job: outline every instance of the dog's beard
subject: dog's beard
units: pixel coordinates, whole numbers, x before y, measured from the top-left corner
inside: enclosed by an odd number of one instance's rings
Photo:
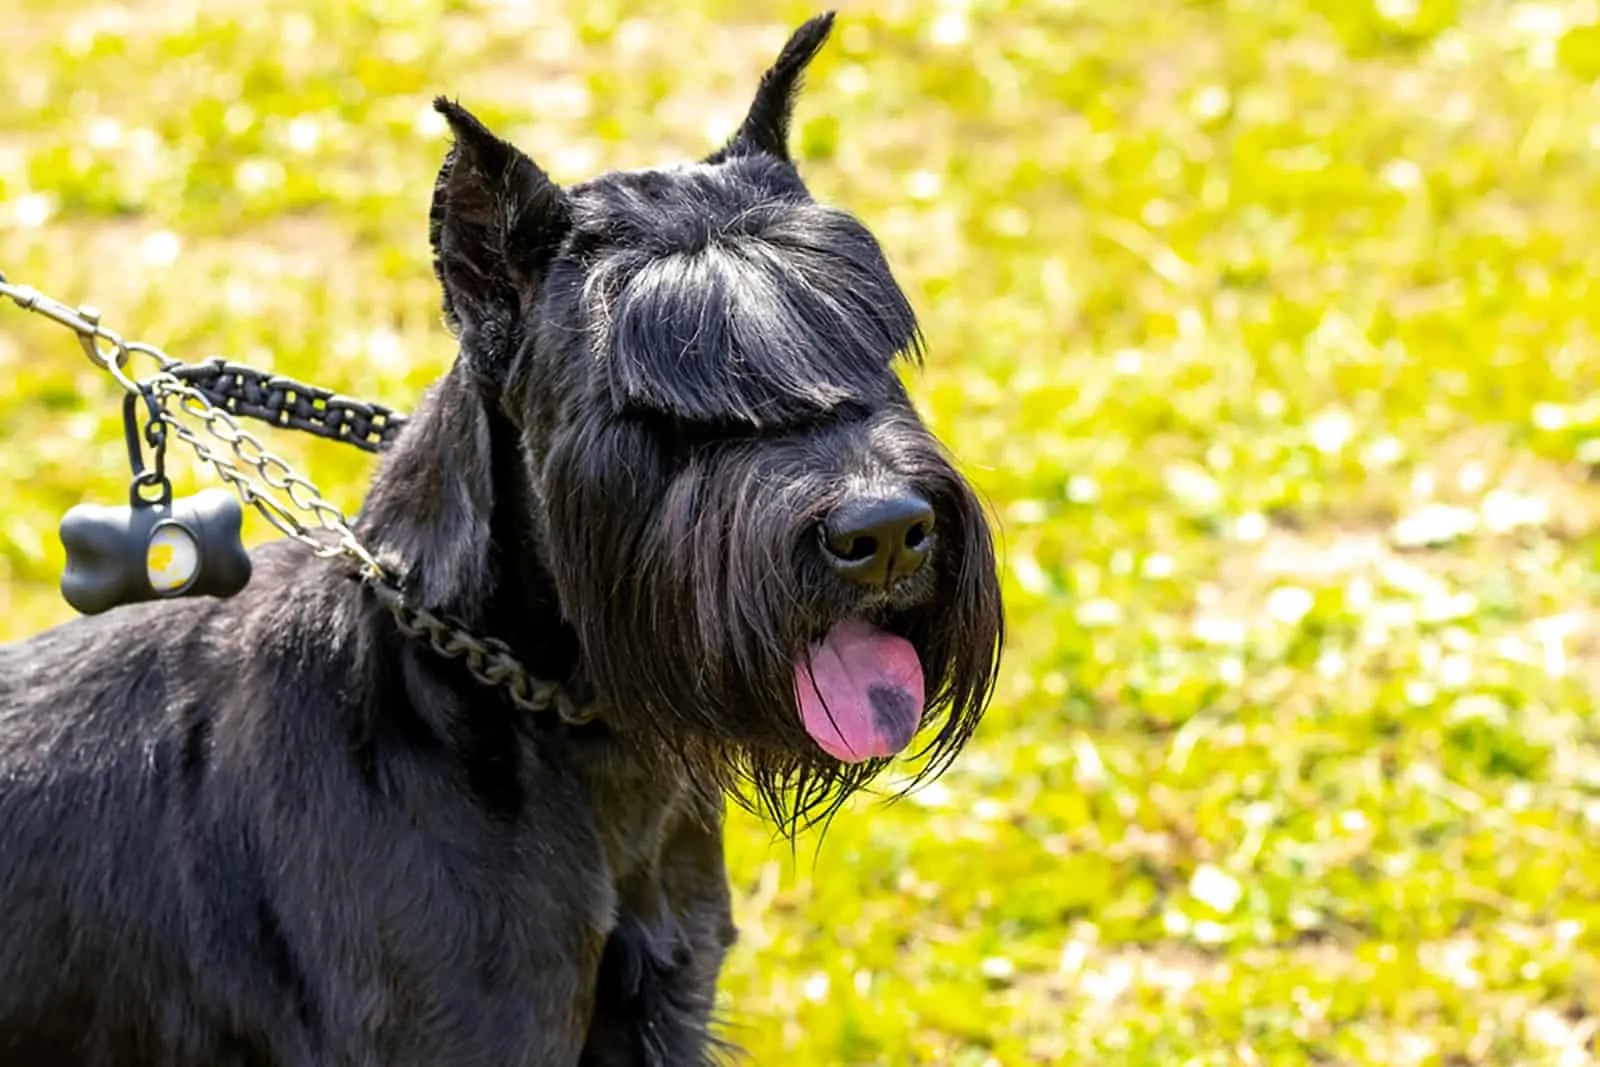
[[[613,424],[611,433],[593,435],[554,460],[582,464],[562,491],[549,493],[552,562],[569,620],[579,632],[588,679],[627,730],[656,738],[656,750],[768,815],[788,835],[832,815],[846,799],[878,776],[917,733],[932,738],[912,756],[920,766],[911,785],[943,770],[971,737],[993,687],[1003,624],[992,542],[975,495],[940,455],[911,448],[898,466],[935,509],[938,541],[927,572],[911,580],[903,594],[867,599],[832,575],[816,545],[816,525],[841,499],[843,479],[812,473],[832,468],[804,439],[775,449],[770,441],[732,442],[690,452],[675,472],[642,427]],[[616,501],[654,502],[619,515]]]

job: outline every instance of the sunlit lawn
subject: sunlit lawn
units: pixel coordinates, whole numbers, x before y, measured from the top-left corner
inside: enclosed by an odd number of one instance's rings
[[[932,353],[914,393],[991,501],[1004,527],[1011,643],[997,703],[974,745],[950,774],[904,803],[865,800],[793,852],[741,815],[729,843],[744,939],[728,966],[724,1010],[757,1064],[1591,1064],[1600,1020],[1600,647],[1593,605],[1600,594],[1600,286],[1600,11],[1595,3],[1093,0],[1010,3],[848,4],[796,118],[804,171],[818,195],[854,210],[877,230],[923,318]],[[428,99],[447,91],[501,127],[562,180],[704,153],[734,127],[761,68],[809,7],[707,0],[681,5],[407,3],[8,0],[0,35],[0,272],[104,310],[109,324],[192,360],[218,353],[405,407],[452,357],[427,259],[426,199],[445,139]],[[64,333],[0,307],[0,637],[19,637],[65,618],[55,522],[74,502],[121,500],[126,480],[115,395]],[[280,435],[272,443],[346,507],[358,506],[369,460],[335,445]],[[181,464],[180,492],[213,483]]]

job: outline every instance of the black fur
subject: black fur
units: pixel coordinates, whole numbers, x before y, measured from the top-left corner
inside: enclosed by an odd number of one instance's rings
[[[608,175],[566,190],[455,103],[437,102],[456,135],[437,181],[428,225],[446,310],[462,350],[380,465],[355,528],[421,604],[499,638],[586,716],[530,715],[403,634],[346,565],[282,541],[257,550],[255,579],[237,598],[140,605],[64,625],[0,652],[0,1063],[54,1067],[705,1065],[725,1051],[711,1034],[717,975],[734,936],[722,850],[723,796],[762,807],[786,833],[830,814],[885,763],[842,764],[822,752],[800,725],[793,663],[837,621],[860,616],[911,641],[928,677],[924,775],[939,772],[971,735],[991,691],[1002,637],[1001,605],[988,526],[976,498],[914,412],[895,373],[895,357],[921,353],[916,320],[869,232],[847,215],[812,202],[785,144],[795,88],[832,24],[829,15],[802,26],[765,78],[741,131],[706,162]],[[903,490],[928,500],[937,518],[929,562],[912,578],[869,594],[829,569],[817,532],[822,519],[856,493]],[[872,695],[886,735],[909,733],[914,712],[898,689]]]

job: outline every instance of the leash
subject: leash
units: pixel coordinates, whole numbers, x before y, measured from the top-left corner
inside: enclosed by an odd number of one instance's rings
[[[355,563],[361,580],[391,613],[401,631],[446,658],[460,660],[476,681],[506,691],[515,706],[529,712],[557,707],[558,684],[533,678],[502,641],[475,635],[459,623],[410,604],[400,581],[357,540],[342,512],[236,420],[240,416],[342,442],[374,453],[384,451],[404,428],[407,417],[381,405],[354,400],[314,386],[219,359],[186,365],[151,344],[127,340],[101,324],[99,311],[88,306],[71,307],[0,274],[0,296],[73,332],[91,363],[111,376],[127,394],[124,404],[125,429],[134,476],[127,508],[80,505],[63,518],[60,535],[69,552],[63,592],[70,603],[90,613],[133,601],[189,595],[232,596],[247,584],[251,567],[239,538],[240,502],[215,490],[174,502],[162,463],[168,435],[184,443],[250,506],[279,531],[322,558],[344,557]],[[153,361],[156,372],[137,380],[127,372],[134,355]],[[228,447],[225,454],[176,417],[180,413],[200,421],[202,431]],[[140,442],[153,453],[153,466],[145,468]]]

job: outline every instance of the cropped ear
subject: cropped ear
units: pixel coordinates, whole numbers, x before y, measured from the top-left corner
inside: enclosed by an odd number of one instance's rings
[[[492,347],[507,342],[525,300],[537,286],[545,267],[558,248],[570,222],[566,194],[534,162],[514,146],[494,135],[470,112],[441,95],[433,105],[447,120],[455,137],[436,180],[430,211],[429,233],[435,270],[443,289],[443,309],[453,331]]]
[[[830,11],[806,21],[792,34],[774,63],[761,78],[754,100],[741,126],[728,143],[707,158],[705,162],[715,164],[733,157],[765,153],[790,163],[788,140],[792,112],[804,72],[824,44],[832,29],[835,13]]]

